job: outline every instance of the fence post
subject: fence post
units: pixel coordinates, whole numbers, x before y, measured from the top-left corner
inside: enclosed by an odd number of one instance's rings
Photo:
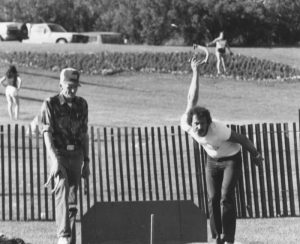
[[[158,175],[156,159],[155,141],[155,138],[154,127],[151,127],[151,138],[152,152],[153,158],[152,156],[153,162],[154,179],[155,186],[156,200],[159,200],[159,192],[158,179]]]
[[[23,200],[24,218],[25,222],[27,219],[27,182],[26,177],[27,179],[26,168],[26,154],[25,137],[25,128],[26,127],[22,126],[22,148],[23,170]]]
[[[273,180],[275,199],[275,204],[276,210],[275,215],[277,216],[281,214],[280,211],[280,202],[279,187],[278,176],[277,161],[276,150],[275,135],[274,124],[270,124],[270,136],[271,144],[272,160],[273,176]]]
[[[5,169],[4,152],[4,127],[2,124],[0,127],[1,145],[1,176],[2,190],[1,194],[2,192],[2,220],[5,220]]]
[[[181,130],[180,126],[177,127],[179,142],[178,140],[179,145],[180,159],[181,170],[182,180],[183,195],[183,199],[186,200],[187,200],[187,192],[186,185],[185,174],[185,170],[184,165],[185,165],[183,157],[183,150],[182,139]]]
[[[246,191],[246,197],[247,201],[246,205],[246,209],[250,217],[253,217],[252,198],[250,182],[250,170],[248,157],[248,153],[246,150],[242,150],[242,154],[244,170],[244,174]],[[245,126],[241,126],[241,134],[245,135],[246,137],[246,128]],[[247,215],[243,216],[246,217],[246,216]]]
[[[285,170],[284,163],[283,150],[279,150],[279,161],[280,171],[281,187],[282,197],[283,211],[283,215],[286,216],[288,215],[287,204],[286,186],[285,179]],[[278,148],[279,148],[283,149],[281,124],[277,123],[276,125],[277,129],[277,136],[278,144]]]
[[[267,186],[268,199],[269,213],[270,217],[274,217],[273,198],[271,180],[271,175],[270,164],[269,155],[268,136],[267,125],[265,122],[263,125],[263,136],[264,154],[264,160],[266,176]]]
[[[292,216],[295,216],[295,208],[294,195],[293,182],[292,175],[291,156],[290,147],[289,132],[289,128],[287,123],[284,123],[284,133],[286,157],[287,176],[289,193],[290,207],[290,212]]]
[[[8,145],[7,143],[8,149],[7,147],[8,153],[8,169],[9,191],[9,220],[12,220],[12,164],[11,147],[11,127],[9,123],[7,126],[7,133]]]
[[[18,135],[19,128],[17,123],[15,126],[15,160],[15,168],[16,186],[16,208],[17,206],[16,212],[17,216],[17,220],[20,220],[20,208],[19,191],[19,157],[18,152],[19,148],[18,144],[19,134]]]
[[[173,151],[174,168],[175,172],[175,183],[176,187],[177,199],[175,200],[180,200],[180,194],[179,185],[178,172],[177,157],[176,152],[175,135],[174,126],[171,126],[172,145]]]
[[[112,159],[113,178],[114,188],[114,197],[115,201],[118,201],[118,189],[117,180],[116,163],[115,146],[114,139],[115,141],[114,130],[113,128],[110,128],[111,147]]]
[[[260,215],[259,207],[258,194],[257,180],[256,173],[256,167],[252,161],[251,162],[251,170],[253,190],[254,205],[255,209],[255,217],[259,217]],[[253,125],[248,125],[248,133],[249,139],[253,142],[254,142],[253,135]]]
[[[297,188],[299,209],[300,209],[300,184],[299,167],[299,161],[298,154],[297,135],[297,130],[296,123],[293,123],[294,144],[295,160],[296,179]]]
[[[121,130],[119,127],[117,130],[118,146],[119,162],[119,170],[121,185],[121,197],[122,201],[125,201],[125,196],[124,179],[123,167],[122,152],[122,143]],[[143,190],[145,190],[144,187]]]
[[[164,173],[165,175],[164,168],[163,157],[162,144],[161,131],[159,127],[157,128],[158,138],[159,151],[160,159],[160,165],[162,181],[163,200],[166,200],[166,189],[165,178]]]

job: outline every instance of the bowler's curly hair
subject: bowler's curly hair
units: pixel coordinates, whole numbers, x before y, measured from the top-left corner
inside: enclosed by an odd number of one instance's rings
[[[197,116],[199,119],[204,117],[205,118],[207,119],[207,123],[209,124],[213,121],[212,120],[209,110],[204,107],[198,106],[194,106],[188,111],[187,116],[187,123],[190,125],[192,125],[192,118],[194,114],[197,115]]]

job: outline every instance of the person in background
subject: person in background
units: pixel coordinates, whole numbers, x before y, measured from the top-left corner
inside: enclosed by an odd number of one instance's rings
[[[206,44],[207,46],[216,45],[216,49],[215,52],[217,59],[217,74],[220,75],[221,73],[221,63],[224,71],[224,73],[227,73],[225,64],[224,59],[226,52],[226,48],[227,48],[231,56],[233,54],[232,51],[231,51],[227,41],[224,37],[224,32],[220,32],[219,36],[212,41]]]
[[[80,87],[79,78],[80,74],[76,69],[70,68],[66,68],[61,71],[60,78],[60,93],[45,100],[42,106],[41,113],[41,125],[47,152],[51,160],[50,173],[46,186],[47,186],[53,177],[55,181],[55,186],[53,191],[55,195],[56,209],[56,222],[57,228],[58,244],[76,244],[76,236],[75,223],[77,211],[77,192],[81,177],[87,179],[90,173],[89,164],[89,147],[88,124],[88,105],[85,99],[76,95],[79,85]]]
[[[235,188],[242,169],[241,146],[245,149],[250,152],[256,165],[261,166],[263,159],[261,155],[247,137],[232,130],[223,122],[212,119],[210,112],[206,107],[197,106],[199,94],[199,68],[201,61],[194,58],[191,61],[191,66],[193,73],[191,83],[189,89],[186,109],[181,118],[181,128],[191,136],[203,147],[207,154],[207,159],[205,165],[206,178],[208,197],[210,224],[212,238],[215,239],[217,244],[226,243],[234,243],[235,239],[236,223]]]
[[[21,78],[20,78],[16,68],[14,65],[10,65],[5,75],[0,80],[0,84],[5,87],[5,92],[8,105],[8,113],[11,120],[18,120],[19,116],[20,106],[19,96],[18,93],[20,89],[22,82]]]

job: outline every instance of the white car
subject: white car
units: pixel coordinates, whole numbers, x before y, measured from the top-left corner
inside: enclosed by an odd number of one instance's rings
[[[79,33],[71,32],[67,32],[61,25],[50,23],[41,23],[37,24],[27,24],[28,29],[28,33],[29,39],[24,42],[35,43],[87,43],[89,39],[88,35],[84,35]]]

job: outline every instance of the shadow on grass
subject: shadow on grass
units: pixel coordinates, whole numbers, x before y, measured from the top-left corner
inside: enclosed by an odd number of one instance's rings
[[[150,92],[140,89],[133,88],[121,87],[111,85],[107,85],[95,83],[83,81],[79,81],[82,83],[80,84],[91,86],[100,87],[116,89],[121,90],[126,90],[131,91],[133,90],[143,92]],[[44,77],[52,79],[59,80],[59,78],[58,76],[43,74],[36,73],[24,71],[23,71],[19,73],[22,73],[28,75],[42,77]],[[28,89],[43,91],[47,91],[49,90],[45,90],[34,88],[25,87]],[[23,86],[22,88],[24,88]]]

